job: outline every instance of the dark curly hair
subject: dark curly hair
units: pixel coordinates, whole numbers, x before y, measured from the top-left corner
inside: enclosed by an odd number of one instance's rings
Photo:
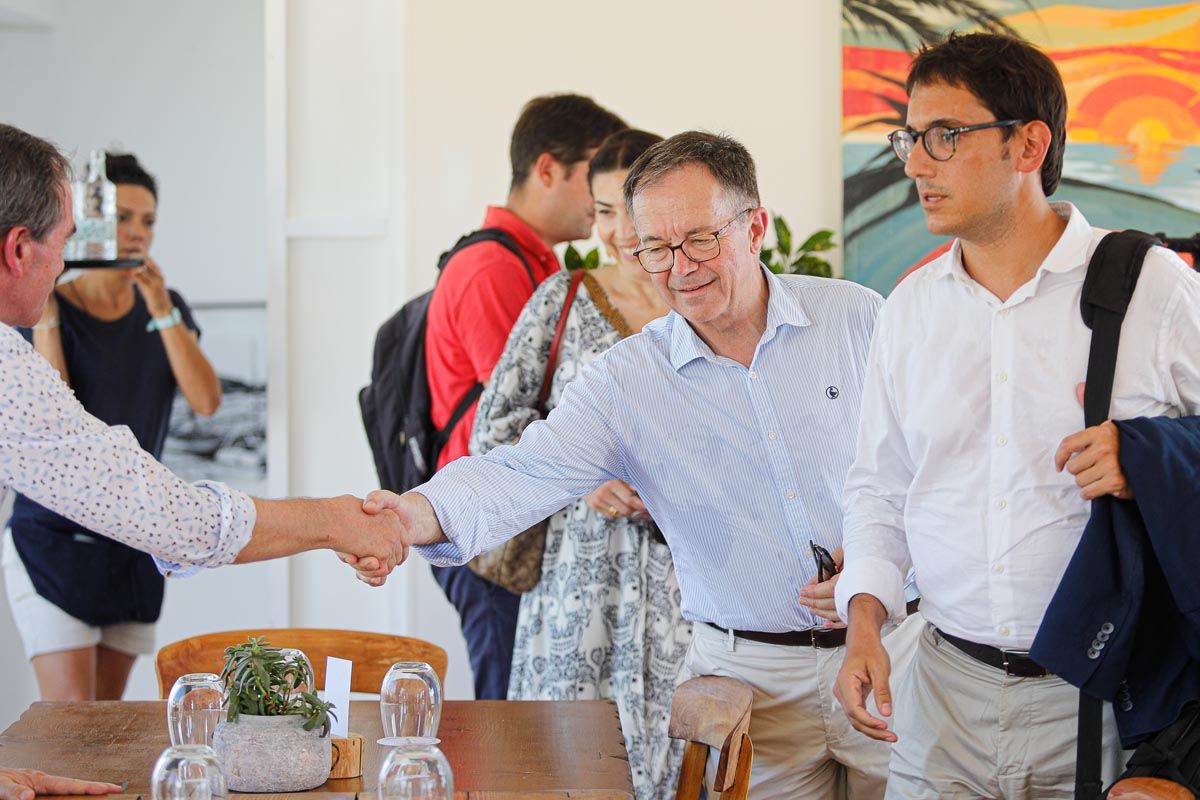
[[[1049,127],[1052,137],[1041,171],[1042,188],[1047,198],[1054,193],[1061,178],[1066,132],[1066,93],[1059,70],[1046,54],[1028,42],[1008,35],[986,33],[952,34],[943,41],[922,47],[912,62],[905,88],[910,96],[916,86],[941,84],[968,89],[998,119],[1039,120]],[[1005,128],[1005,141],[1012,135],[1012,128]]]

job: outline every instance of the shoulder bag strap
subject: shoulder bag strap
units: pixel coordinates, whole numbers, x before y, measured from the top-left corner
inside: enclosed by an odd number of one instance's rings
[[[571,276],[563,307],[558,320],[548,357],[538,407],[540,413],[544,417],[546,413],[546,405],[550,391],[552,378],[558,362],[558,356],[567,318],[585,271],[584,269],[577,269]]]

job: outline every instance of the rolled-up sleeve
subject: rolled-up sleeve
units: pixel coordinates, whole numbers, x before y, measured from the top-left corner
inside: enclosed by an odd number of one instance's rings
[[[847,620],[850,600],[857,594],[873,595],[885,606],[890,621],[897,622],[905,617],[905,578],[911,568],[904,523],[905,503],[913,478],[913,468],[889,386],[886,354],[889,324],[886,303],[870,348],[855,460],[847,476],[844,494],[845,511],[843,541],[845,566],[835,590],[836,608],[843,620]]]
[[[0,325],[0,482],[84,527],[154,556],[160,570],[169,575],[189,574],[199,568],[230,564],[249,540],[255,523],[255,509],[250,496],[217,482],[186,483],[142,449],[127,426],[108,426],[85,411],[54,368],[10,327]]]
[[[496,447],[485,455],[459,459],[447,465],[428,482],[413,490],[428,498],[449,541],[417,548],[422,556],[436,565],[463,564],[478,554],[494,548],[591,491],[608,479],[623,477],[619,442],[613,428],[613,402],[603,355],[567,386],[557,407],[546,418],[527,427],[517,445]]]

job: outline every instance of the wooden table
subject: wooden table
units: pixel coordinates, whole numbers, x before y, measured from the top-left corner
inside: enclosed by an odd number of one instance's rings
[[[616,707],[609,701],[533,702],[474,701],[446,701],[439,728],[442,749],[453,768],[457,800],[628,800],[634,799],[629,765]],[[163,701],[122,702],[35,703],[0,736],[0,766],[33,768],[88,779],[127,784],[128,800],[149,796],[150,773],[157,756],[169,745]],[[363,774],[360,778],[331,780],[312,792],[279,795],[287,799],[320,794],[319,800],[374,800],[378,770],[388,750],[375,742],[383,734],[377,701],[352,701],[349,729],[366,737]],[[243,795],[266,799],[272,795]]]

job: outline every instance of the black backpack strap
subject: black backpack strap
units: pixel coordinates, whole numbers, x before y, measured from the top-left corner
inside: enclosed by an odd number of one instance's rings
[[[1084,322],[1092,331],[1084,400],[1085,426],[1094,426],[1108,420],[1121,326],[1139,277],[1145,256],[1149,249],[1159,242],[1154,236],[1138,231],[1129,230],[1106,234],[1090,261],[1081,296],[1081,312]]]
[[[439,451],[445,446],[456,426],[474,402],[481,396],[484,386],[477,383],[461,398],[445,426],[437,431],[437,447]]]
[[[532,269],[522,250],[509,234],[500,228],[491,227],[480,229],[461,237],[451,249],[441,254],[437,265],[439,276],[452,257],[463,249],[482,242],[494,242],[504,247],[517,257],[524,268],[534,290],[537,288],[537,282]],[[444,447],[456,426],[471,406],[481,395],[484,388],[482,384],[476,384],[461,398],[446,425],[437,431],[438,450]]]
[[[1107,234],[1097,247],[1090,261],[1082,290],[1080,309],[1085,324],[1092,330],[1084,397],[1085,426],[1096,426],[1109,419],[1112,393],[1122,323],[1137,283],[1146,253],[1159,242],[1155,237],[1139,231],[1128,230]],[[1075,783],[1075,800],[1093,800],[1102,796],[1103,789],[1101,774],[1103,719],[1103,701],[1081,690],[1077,728],[1077,759]],[[1098,498],[1095,502],[1109,502],[1110,498]]]
[[[451,249],[445,252],[439,257],[438,266],[439,275],[451,258],[460,251],[475,244],[486,242],[493,242],[501,245],[514,254],[520,261],[526,272],[532,287],[536,290],[537,282],[531,267],[523,252],[509,234],[500,228],[491,227],[480,229],[461,237]]]

